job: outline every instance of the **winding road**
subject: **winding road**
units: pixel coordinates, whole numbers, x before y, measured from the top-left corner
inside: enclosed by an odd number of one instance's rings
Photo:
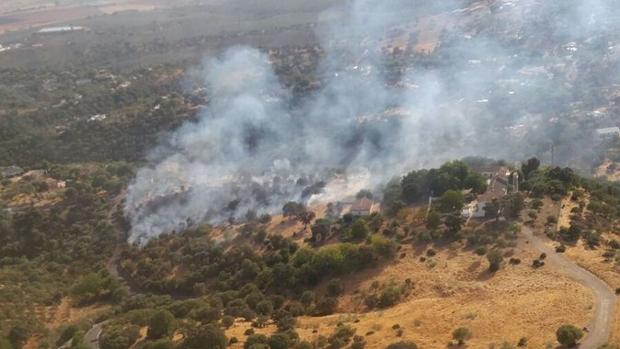
[[[84,335],[84,341],[87,346],[92,349],[98,349],[100,348],[99,341],[101,334],[103,330],[103,326],[106,322],[102,322],[92,326],[90,330]]]
[[[587,327],[589,331],[579,347],[581,349],[596,349],[600,346],[607,343],[610,337],[616,299],[616,295],[610,286],[593,274],[561,254],[556,253],[554,249],[546,244],[547,239],[536,236],[529,227],[522,226],[522,233],[529,242],[532,247],[546,254],[545,264],[551,267],[564,275],[573,279],[588,288],[592,290],[595,301],[594,315]]]

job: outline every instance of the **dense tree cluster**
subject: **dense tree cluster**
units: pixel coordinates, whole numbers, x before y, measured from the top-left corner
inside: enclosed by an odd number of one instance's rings
[[[455,192],[470,188],[475,193],[480,194],[485,192],[486,188],[486,180],[483,176],[476,172],[471,170],[463,161],[453,161],[444,164],[438,169],[423,170],[413,171],[407,174],[399,181],[394,180],[388,183],[384,191],[384,203],[387,213],[395,214],[402,205],[408,203],[412,203],[427,199],[430,196],[440,197],[447,194],[445,201],[446,205],[444,209],[449,210],[459,208],[456,206],[462,205],[462,200],[456,197]]]
[[[0,100],[11,101],[3,105],[5,113],[0,120],[0,163],[35,167],[45,160],[57,163],[124,160],[135,161],[143,159],[145,154],[156,142],[160,132],[173,129],[190,116],[188,96],[183,96],[183,90],[173,81],[160,78],[168,73],[171,67],[159,67],[151,70],[139,69],[125,74],[109,72],[105,74],[93,69],[74,69],[71,73],[65,72],[0,69]],[[3,88],[8,81],[13,81],[17,84],[19,93]],[[106,120],[91,120],[93,115],[106,115]],[[117,87],[124,81],[130,81],[130,85],[123,88]],[[165,100],[157,96],[167,96]]]
[[[132,174],[132,168],[123,163],[111,163],[106,166],[91,164],[88,168],[72,165],[68,166],[46,165],[44,178],[25,176],[18,180],[6,181],[0,184],[0,198],[11,207],[7,209],[0,201],[0,277],[7,286],[0,290],[0,301],[3,305],[2,310],[15,315],[0,318],[0,329],[5,330],[18,323],[33,332],[40,325],[34,312],[37,305],[57,305],[65,297],[71,297],[75,305],[89,304],[93,302],[116,302],[125,295],[116,280],[104,271],[106,262],[110,257],[119,236],[115,226],[119,213],[111,208],[109,198],[128,181]],[[66,188],[48,188],[42,191],[23,190],[35,182],[47,180],[66,182]],[[15,205],[14,200],[27,196],[36,200],[49,201],[48,205]]]
[[[270,235],[263,243],[265,252],[257,253],[256,248],[247,244],[236,245],[229,248],[214,243],[201,232],[197,231],[179,236],[165,236],[150,242],[141,250],[135,249],[125,254],[125,259],[122,263],[123,270],[138,287],[154,292],[190,294],[199,294],[207,290],[203,287],[222,292],[235,292],[249,283],[255,284],[262,294],[275,292],[280,293],[293,291],[300,294],[307,287],[315,285],[325,277],[342,275],[373,265],[379,257],[390,257],[395,251],[394,243],[385,237],[373,235],[368,244],[337,243],[328,245],[317,249],[299,248],[295,242],[277,235]],[[368,233],[367,228],[364,223],[354,227],[356,234],[363,236]],[[257,311],[258,301],[247,304],[252,311]],[[173,269],[185,271],[180,275],[172,275]]]
[[[539,168],[532,165],[532,168],[523,168],[530,171],[526,175],[527,180],[523,184],[523,189],[530,191],[532,195],[539,197],[545,195],[549,195],[553,198],[558,199],[567,194],[570,189],[580,184],[580,178],[576,175],[572,169],[568,168],[552,167],[554,168],[544,167]]]

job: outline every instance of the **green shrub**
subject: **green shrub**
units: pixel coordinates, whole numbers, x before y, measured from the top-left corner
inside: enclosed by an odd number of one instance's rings
[[[314,292],[310,291],[311,290],[307,290],[303,292],[300,298],[300,302],[306,307],[312,304],[315,300],[315,296]]]
[[[234,318],[231,316],[226,315],[222,317],[221,322],[223,327],[227,328],[231,327],[234,323]]]
[[[213,325],[210,324],[190,331],[182,346],[185,349],[202,349],[206,348],[215,349],[226,349],[228,342],[224,333],[221,329]]]
[[[328,282],[327,287],[327,295],[331,297],[335,297],[340,295],[344,290],[344,288],[341,280],[337,279],[333,279]]]
[[[140,335],[138,326],[132,325],[123,326],[121,325],[113,325],[105,328],[100,338],[100,343],[101,349],[126,349],[136,342]]]
[[[336,310],[337,309],[338,301],[336,298],[330,297],[325,297],[323,298],[317,302],[316,307],[316,315],[322,316],[327,315],[333,314]]]
[[[29,331],[25,328],[18,325],[11,328],[8,335],[8,339],[14,349],[21,349],[26,342],[29,337]]]
[[[330,344],[330,348],[341,348],[347,345],[350,339],[355,333],[355,329],[350,326],[346,325],[338,325],[335,330],[333,334],[328,338],[328,343]]]
[[[455,329],[452,334],[453,339],[457,341],[458,345],[462,345],[468,340],[472,337],[472,331],[465,327],[458,327],[460,328]]]
[[[290,347],[289,338],[285,335],[280,333],[276,333],[269,338],[269,345],[270,349],[287,349]]]
[[[306,341],[302,341],[294,348],[297,349],[314,349],[314,348],[312,344]]]
[[[396,246],[394,242],[388,239],[377,234],[371,235],[371,245],[374,252],[381,256],[386,258],[393,257],[396,251]]]
[[[56,346],[60,346],[67,342],[68,341],[73,338],[73,337],[79,330],[78,326],[73,325],[69,325],[63,329],[56,343]]]
[[[264,345],[264,349],[268,347],[269,340],[268,337],[262,334],[254,334],[249,336],[248,336],[245,343],[244,344],[244,349],[262,348],[260,346],[260,345]]]
[[[460,211],[463,207],[464,203],[464,199],[463,195],[460,191],[452,190],[448,190],[440,197],[439,202],[439,206],[441,211],[445,213]]]
[[[5,338],[0,336],[0,349],[13,349],[13,347],[9,340]]]
[[[408,341],[401,341],[393,343],[389,345],[388,345],[386,349],[418,349],[418,346],[414,343],[416,342]]]
[[[492,250],[486,256],[489,263],[489,271],[493,273],[494,272],[498,271],[500,267],[503,260],[503,256],[499,250]]]
[[[381,307],[389,307],[395,305],[399,301],[402,294],[402,288],[395,286],[388,286],[382,291],[380,296],[378,305]]]
[[[273,303],[269,300],[263,300],[256,305],[256,310],[258,314],[268,316],[273,312],[274,306],[273,308]]]
[[[144,349],[173,349],[174,345],[170,338],[163,338],[155,341],[149,342],[145,345]]]
[[[364,299],[364,303],[369,309],[373,309],[379,305],[379,297],[375,294],[368,294]]]
[[[351,227],[351,239],[357,241],[363,240],[368,236],[369,232],[369,228],[365,220],[363,219],[359,219],[355,221]]]
[[[152,316],[149,322],[149,327],[147,335],[148,339],[159,339],[165,337],[170,337],[173,333],[176,328],[176,321],[174,316],[169,311],[165,310],[159,310]]]
[[[440,214],[433,210],[431,211],[430,211],[426,219],[426,227],[429,229],[434,230],[438,228],[441,223],[441,218]]]
[[[556,332],[556,337],[559,343],[567,347],[574,347],[584,335],[583,331],[577,327],[573,325],[564,325],[560,326]]]
[[[535,199],[531,201],[530,206],[531,208],[536,210],[540,209],[543,205],[543,201],[539,199]]]
[[[620,349],[620,347],[618,345],[610,344],[605,344],[603,345],[598,347],[597,349]]]
[[[353,342],[350,347],[352,349],[364,349],[366,345],[366,343],[364,339],[364,337],[355,335],[353,338]]]
[[[78,305],[84,305],[93,303],[99,301],[106,301],[117,300],[113,298],[117,293],[116,291],[121,287],[115,279],[105,273],[91,273],[81,277],[71,290],[71,294]]]

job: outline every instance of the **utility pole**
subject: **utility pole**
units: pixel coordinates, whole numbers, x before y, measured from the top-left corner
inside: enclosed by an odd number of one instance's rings
[[[518,171],[515,171],[513,175],[513,189],[515,192],[519,192],[519,175]]]
[[[555,147],[554,143],[551,143],[551,165],[553,168],[555,161]]]

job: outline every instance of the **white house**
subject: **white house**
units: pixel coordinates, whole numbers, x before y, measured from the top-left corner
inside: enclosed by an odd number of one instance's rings
[[[596,130],[597,135],[601,138],[609,138],[620,137],[620,128],[618,127],[608,127],[606,128],[601,128]]]

